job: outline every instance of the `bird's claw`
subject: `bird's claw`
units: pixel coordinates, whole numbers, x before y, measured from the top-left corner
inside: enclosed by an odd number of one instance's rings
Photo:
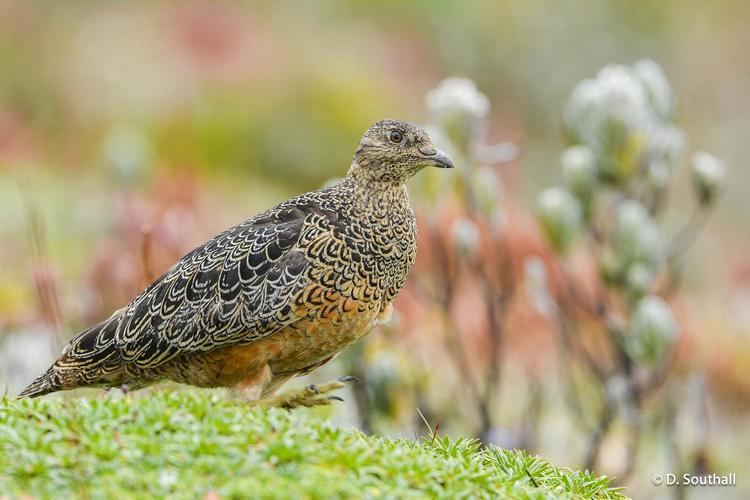
[[[308,407],[328,405],[333,401],[339,401],[344,402],[343,398],[337,395],[328,394],[334,391],[344,388],[347,382],[359,382],[358,378],[350,376],[344,376],[334,381],[318,385],[311,384],[300,390],[293,391],[260,401],[261,404],[266,407],[278,407],[290,410],[300,407]]]

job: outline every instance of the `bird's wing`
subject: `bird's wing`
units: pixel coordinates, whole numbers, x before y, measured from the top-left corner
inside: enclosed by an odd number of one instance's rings
[[[180,355],[209,351],[222,347],[251,342],[275,333],[295,320],[292,301],[295,294],[306,285],[309,264],[299,247],[300,239],[325,235],[330,216],[315,203],[305,204],[288,202],[225,232],[188,254],[128,305],[108,320],[87,343],[85,336],[72,340],[68,353],[75,358],[88,357],[97,351],[102,354],[108,353],[126,363],[142,367],[156,367]]]

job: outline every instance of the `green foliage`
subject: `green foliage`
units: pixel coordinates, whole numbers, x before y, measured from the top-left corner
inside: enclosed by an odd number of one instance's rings
[[[155,128],[156,145],[166,162],[177,167],[192,165],[208,174],[224,171],[234,175],[262,175],[266,179],[279,181],[292,190],[317,187],[323,178],[345,175],[356,145],[362,133],[382,111],[385,106],[370,81],[350,76],[348,80],[336,83],[312,75],[299,84],[287,84],[286,92],[274,93],[267,89],[250,95],[243,89],[229,89],[212,95],[183,114],[178,114]]]
[[[492,447],[481,450],[476,441],[434,437],[420,442],[369,437],[355,431],[337,428],[307,412],[264,411],[236,401],[226,400],[218,393],[187,391],[158,391],[125,397],[31,400],[3,399],[0,405],[0,491],[18,495],[29,494],[40,497],[80,496],[102,498],[142,495],[198,498],[214,491],[223,498],[258,497],[387,497],[410,498],[435,497],[590,498],[624,498],[618,489],[610,487],[608,478],[552,466],[547,460],[518,451],[507,451]]]

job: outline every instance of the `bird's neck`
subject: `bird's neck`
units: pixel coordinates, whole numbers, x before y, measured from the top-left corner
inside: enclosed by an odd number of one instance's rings
[[[405,183],[405,179],[383,178],[382,174],[376,173],[378,169],[363,168],[355,163],[350,168],[346,176],[343,181],[351,186],[354,192],[354,197],[359,203],[370,204],[376,204],[382,207],[390,206],[390,208],[397,210],[409,205],[409,201]]]
[[[408,176],[398,174],[385,168],[380,168],[376,165],[369,164],[364,166],[355,161],[351,165],[346,176],[363,187],[371,189],[382,190],[398,190],[404,187]]]

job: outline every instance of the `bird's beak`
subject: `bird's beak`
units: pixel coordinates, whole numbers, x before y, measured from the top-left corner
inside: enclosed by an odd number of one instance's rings
[[[425,148],[425,149],[420,148],[420,152],[423,156],[429,165],[440,168],[454,168],[454,164],[448,155],[441,151],[433,147],[428,148],[430,149]]]

